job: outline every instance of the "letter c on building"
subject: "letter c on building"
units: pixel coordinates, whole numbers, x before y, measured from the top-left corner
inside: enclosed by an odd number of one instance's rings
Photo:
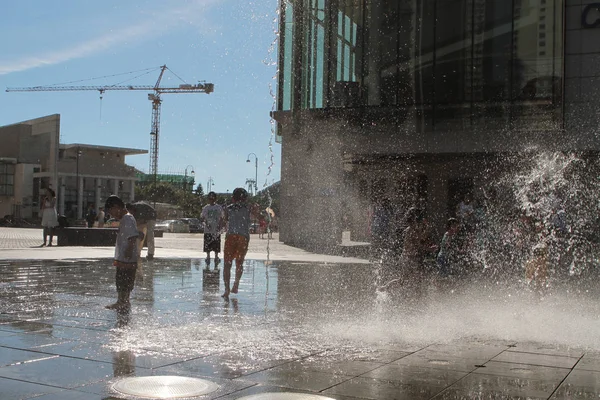
[[[600,15],[596,17],[595,21],[591,23],[589,22],[588,21],[588,17],[591,10],[597,10],[600,14],[600,3],[592,3],[587,5],[584,9],[582,13],[581,20],[582,26],[589,29],[596,28],[600,26]]]

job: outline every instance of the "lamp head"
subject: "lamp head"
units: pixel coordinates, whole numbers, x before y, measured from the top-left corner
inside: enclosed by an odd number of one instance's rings
[[[250,163],[251,162],[249,158],[245,161],[248,163]]]

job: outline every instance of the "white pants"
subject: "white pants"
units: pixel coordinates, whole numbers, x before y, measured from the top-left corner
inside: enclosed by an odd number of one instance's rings
[[[146,243],[148,251],[147,254],[152,255],[154,255],[155,249],[155,245],[154,232],[156,220],[149,220],[146,225],[147,227],[147,236]]]

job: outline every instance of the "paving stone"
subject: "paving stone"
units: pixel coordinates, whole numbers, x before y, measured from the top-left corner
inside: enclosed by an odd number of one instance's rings
[[[430,317],[426,329],[436,329],[437,318],[417,313],[404,316],[402,308],[391,302],[388,311],[376,316],[377,295],[370,285],[375,271],[363,260],[309,253],[278,243],[273,246],[273,258],[266,262],[265,242],[254,239],[239,293],[226,302],[221,298],[222,278],[220,272],[206,273],[200,253],[201,235],[177,234],[158,239],[157,259],[144,263],[133,293],[131,314],[118,314],[103,307],[115,300],[114,271],[110,261],[114,248],[27,248],[41,238],[41,230],[0,228],[0,398],[55,400],[120,398],[111,389],[112,383],[129,376],[177,375],[204,378],[220,384],[220,390],[203,398],[231,399],[264,392],[307,392],[341,400],[362,399],[548,398],[557,399],[598,398],[600,391],[600,354],[597,349],[583,349],[567,345],[489,336],[452,336],[440,343],[446,336],[411,333],[411,324]],[[460,320],[460,311],[452,315]]]

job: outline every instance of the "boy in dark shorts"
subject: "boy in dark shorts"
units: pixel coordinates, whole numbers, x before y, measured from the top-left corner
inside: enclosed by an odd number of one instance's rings
[[[139,239],[139,234],[134,216],[128,212],[124,202],[118,196],[112,195],[106,200],[105,209],[113,218],[120,220],[115,247],[115,254],[113,264],[116,268],[116,274],[115,279],[118,298],[116,303],[106,306],[106,308],[124,312],[129,311],[130,307],[130,294],[134,287],[138,259],[137,242]]]
[[[210,258],[210,252],[213,251],[215,255],[215,270],[219,261],[219,254],[221,246],[221,230],[223,226],[223,210],[221,206],[216,203],[217,196],[216,193],[212,191],[208,193],[208,200],[209,204],[203,207],[201,215],[201,219],[204,223],[204,240],[203,249],[207,256],[206,259],[206,268],[209,268]]]
[[[242,188],[237,188],[233,191],[232,202],[234,202],[225,209],[225,220],[227,224],[227,230],[224,248],[224,262],[223,277],[225,288],[224,294],[221,296],[228,300],[230,293],[237,293],[243,272],[243,264],[248,248],[251,213],[250,207],[247,203],[247,191]],[[236,263],[236,270],[234,284],[230,289],[231,270],[234,259]]]

